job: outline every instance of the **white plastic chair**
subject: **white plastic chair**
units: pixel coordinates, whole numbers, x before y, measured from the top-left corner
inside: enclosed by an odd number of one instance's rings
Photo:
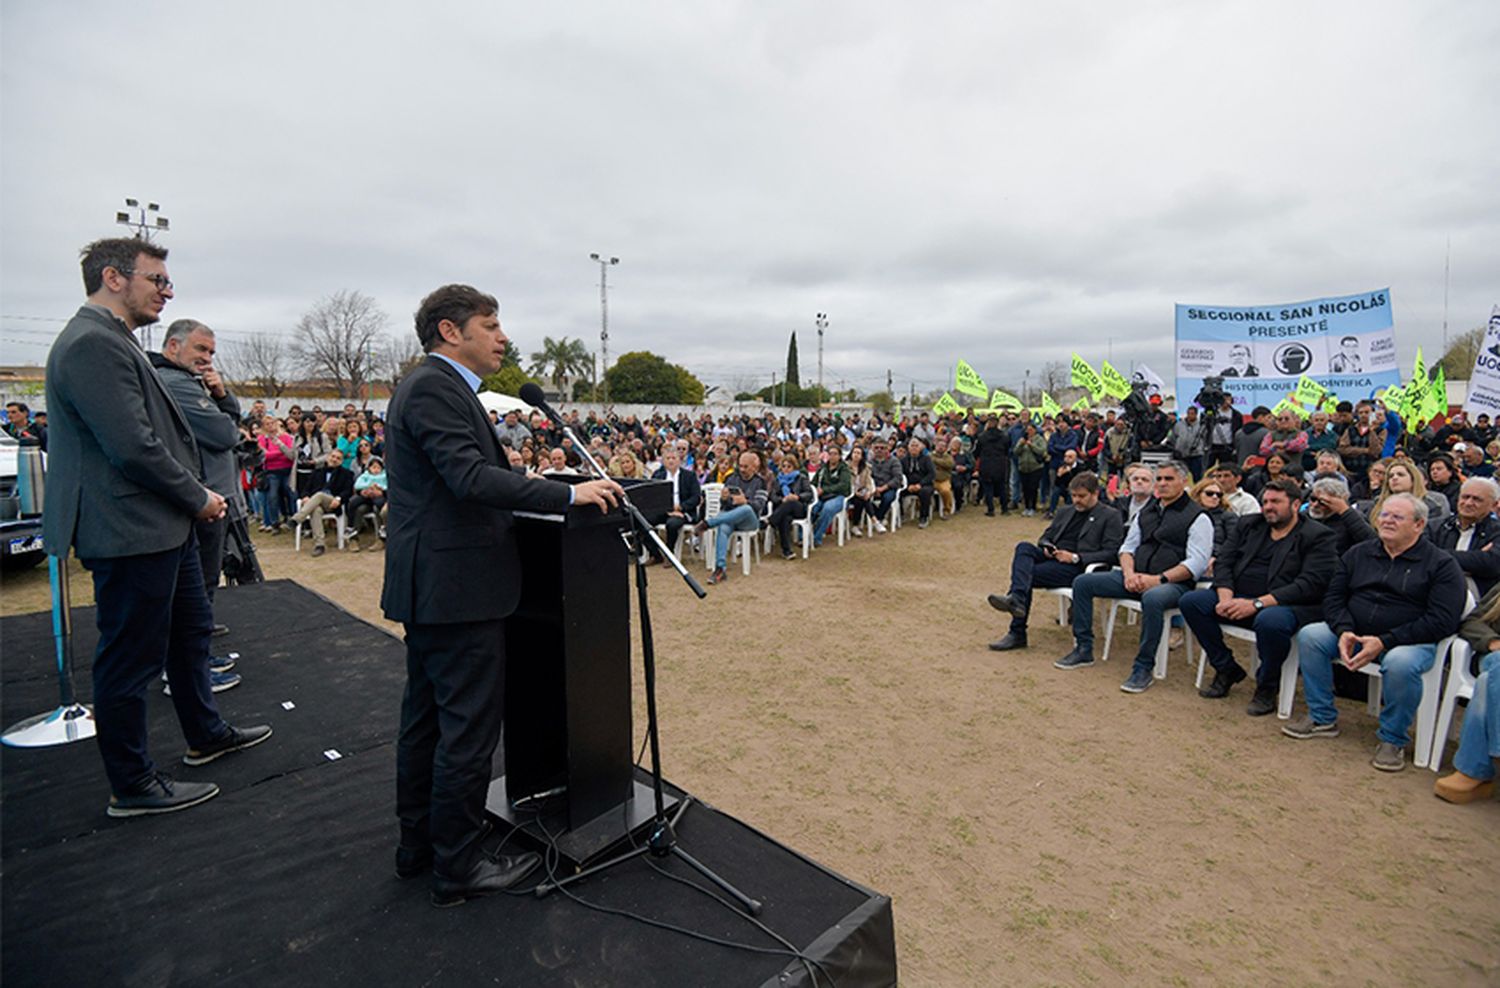
[[[323,519],[326,528],[326,523],[331,520],[335,523],[337,546],[340,550],[344,550],[347,534],[346,521],[341,504],[339,509],[323,512]],[[305,524],[310,537],[312,520],[310,517],[304,521],[296,523],[294,531],[294,550],[299,553]]]
[[[758,562],[760,555],[760,526],[753,530],[736,531],[731,534],[731,544],[727,559],[737,554],[741,557],[744,575],[750,575],[752,553]],[[705,511],[705,521],[710,521],[721,513],[724,484],[703,484]],[[711,526],[703,534],[703,551],[706,568],[712,571],[716,558],[715,546],[718,530]]]
[[[1067,625],[1069,621],[1068,616],[1072,601],[1072,587],[1068,586],[1059,588],[1033,588],[1033,604],[1038,594],[1054,596],[1058,599],[1058,616],[1057,621],[1059,625]],[[1084,573],[1089,573],[1105,571],[1111,568],[1108,563],[1093,563],[1085,566]]]
[[[1416,712],[1413,763],[1416,768],[1428,767],[1434,743],[1444,667],[1450,653],[1461,640],[1454,634],[1437,643],[1435,658],[1431,668],[1421,676],[1423,693]],[[1294,647],[1283,669],[1277,712],[1284,709],[1290,713],[1294,697],[1299,665],[1298,654]],[[1381,706],[1382,671],[1378,662],[1370,662],[1358,670],[1373,679],[1367,690],[1367,712],[1374,717],[1379,717]],[[1466,602],[1464,614],[1473,609],[1473,601],[1471,596]]]
[[[1298,669],[1296,636],[1294,632],[1287,659],[1283,664],[1279,685],[1277,716],[1283,720],[1289,719],[1291,713]],[[1219,626],[1222,634],[1229,638],[1250,642],[1252,646],[1252,656],[1251,675],[1252,679],[1259,664],[1258,650],[1253,647],[1257,637],[1253,629],[1221,622]],[[1202,689],[1206,663],[1206,648],[1199,642],[1199,656],[1195,688]]]
[[[1166,676],[1172,621],[1180,616],[1180,611],[1174,607],[1164,612],[1162,632],[1154,659],[1153,678],[1164,681]],[[1111,605],[1106,621],[1106,632],[1103,653],[1103,661],[1108,659],[1116,617],[1121,609],[1136,615],[1143,614],[1142,602],[1129,598],[1108,599]],[[1193,639],[1191,635],[1184,633],[1184,647],[1187,661],[1191,664]]]
[[[1434,772],[1440,771],[1457,705],[1459,699],[1472,700],[1477,686],[1477,678],[1471,670],[1473,655],[1471,645],[1459,638],[1450,649],[1448,655],[1449,666],[1446,686],[1439,705],[1430,753],[1426,765]]]

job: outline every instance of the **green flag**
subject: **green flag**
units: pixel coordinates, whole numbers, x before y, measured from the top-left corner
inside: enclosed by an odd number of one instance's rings
[[[954,399],[950,393],[945,392],[942,396],[931,408],[932,413],[940,415],[963,411],[963,407]]]
[[[956,364],[954,389],[961,393],[985,399],[989,391],[985,383],[971,366],[966,361],[959,359]]]
[[[1094,400],[1098,400],[1105,392],[1105,385],[1099,374],[1078,354],[1074,352],[1071,357],[1071,385],[1087,388]]]
[[[995,389],[990,400],[990,409],[995,410],[1001,410],[1010,409],[1020,411],[1025,407],[1023,402],[1016,397],[1000,389]]]
[[[1091,404],[1089,397],[1082,397],[1071,406],[1071,410],[1076,411],[1089,411]]]
[[[1041,396],[1041,410],[1044,416],[1055,416],[1062,412],[1062,408],[1050,394],[1044,391]]]
[[[1283,411],[1290,411],[1300,416],[1304,410],[1291,399],[1295,396],[1290,395],[1284,398],[1272,409],[1273,415],[1279,416]]]
[[[1122,375],[1106,360],[1101,363],[1101,380],[1105,393],[1116,399],[1122,399],[1130,394],[1130,385],[1128,380]]]
[[[1430,420],[1440,414],[1446,416],[1449,406],[1446,389],[1445,371],[1440,363],[1432,378],[1429,391],[1428,402],[1425,417]]]
[[[1296,402],[1306,408],[1311,409],[1316,407],[1321,399],[1328,391],[1325,387],[1305,374],[1299,378],[1295,394]]]

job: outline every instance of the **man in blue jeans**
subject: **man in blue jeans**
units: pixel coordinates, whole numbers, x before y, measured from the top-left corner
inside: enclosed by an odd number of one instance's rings
[[[737,471],[729,476],[724,485],[720,512],[714,518],[698,523],[697,530],[700,534],[712,526],[716,531],[715,545],[716,563],[711,582],[717,584],[727,579],[726,563],[733,531],[757,531],[770,492],[760,472],[761,459],[757,453],[747,450],[739,454]]]
[[[1298,628],[1321,617],[1323,595],[1338,566],[1335,533],[1319,522],[1300,516],[1301,487],[1288,477],[1271,480],[1263,493],[1261,513],[1240,517],[1214,564],[1214,588],[1185,593],[1178,605],[1185,621],[1204,649],[1216,673],[1211,684],[1198,691],[1203,698],[1222,699],[1247,675],[1225,644],[1220,622],[1254,629],[1258,659],[1254,694],[1246,711],[1249,716],[1264,716],[1276,709],[1281,671]],[[1216,480],[1203,489],[1200,497],[1224,496]]]
[[[1298,739],[1331,738],[1339,734],[1334,698],[1332,665],[1335,658],[1352,671],[1377,661],[1382,673],[1382,701],[1373,767],[1383,771],[1398,772],[1404,767],[1404,747],[1423,692],[1422,676],[1435,662],[1436,643],[1457,631],[1467,595],[1463,572],[1452,555],[1422,537],[1429,511],[1423,501],[1405,493],[1387,497],[1376,520],[1378,539],[1359,543],[1347,551],[1325,597],[1325,621],[1307,626],[1298,635],[1299,658],[1308,715],[1283,727],[1283,734]]]
[[[1154,497],[1132,521],[1119,554],[1120,570],[1080,575],[1073,583],[1073,619],[1074,649],[1053,665],[1062,670],[1093,666],[1093,601],[1095,597],[1136,599],[1142,603],[1141,641],[1130,676],[1120,687],[1126,693],[1143,693],[1152,686],[1156,651],[1161,639],[1164,612],[1177,606],[1180,598],[1209,567],[1214,532],[1211,519],[1184,493],[1189,471],[1181,462],[1171,461],[1157,465],[1154,472]]]

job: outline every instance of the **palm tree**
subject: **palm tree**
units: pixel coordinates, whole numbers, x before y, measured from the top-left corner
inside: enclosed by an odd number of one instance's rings
[[[560,390],[566,377],[571,374],[586,374],[591,367],[591,356],[581,340],[564,337],[560,340],[544,337],[541,350],[530,354],[531,365],[528,371],[535,375],[543,375],[549,378],[555,390]]]

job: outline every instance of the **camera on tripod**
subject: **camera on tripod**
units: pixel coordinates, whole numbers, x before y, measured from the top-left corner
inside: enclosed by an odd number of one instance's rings
[[[1137,380],[1131,383],[1131,392],[1122,399],[1122,417],[1133,426],[1145,421],[1151,415],[1152,409],[1146,395],[1148,384],[1144,381]]]
[[[1200,390],[1193,400],[1206,411],[1214,411],[1220,409],[1229,396],[1224,389],[1224,376],[1212,376],[1204,379]]]

